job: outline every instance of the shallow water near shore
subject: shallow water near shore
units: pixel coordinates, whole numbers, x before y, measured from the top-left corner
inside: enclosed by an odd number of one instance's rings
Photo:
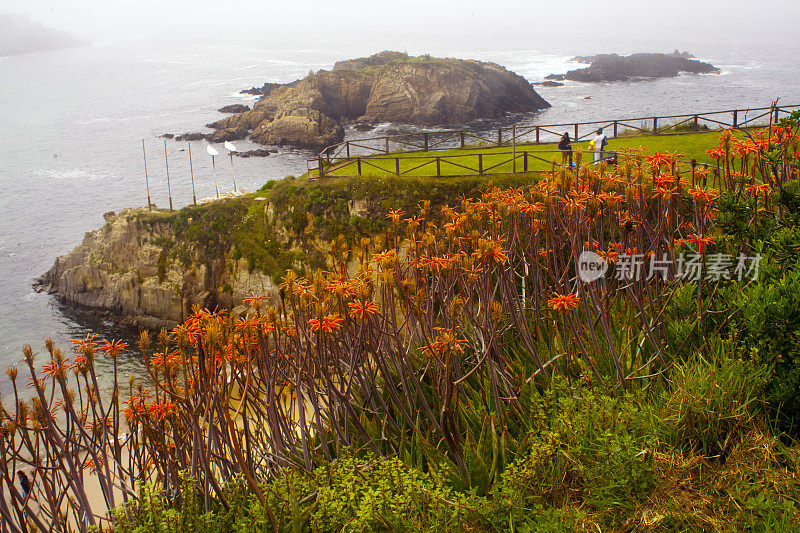
[[[144,138],[152,200],[163,208],[168,202],[163,134],[205,130],[202,126],[223,116],[215,109],[233,103],[252,104],[253,98],[238,91],[270,81],[287,82],[306,75],[310,69],[330,68],[336,60],[367,55],[387,47],[381,44],[273,43],[224,45],[157,43],[134,39],[67,50],[0,59],[0,283],[0,366],[22,361],[21,347],[29,342],[39,354],[44,352],[44,338],[50,336],[66,351],[69,339],[92,333],[111,338],[122,338],[135,347],[135,331],[88,313],[64,309],[50,295],[34,293],[30,282],[48,269],[56,258],[79,243],[85,232],[103,226],[103,212],[146,204],[142,144]],[[722,74],[622,83],[589,84],[569,83],[563,87],[535,87],[554,107],[517,119],[523,122],[544,124],[766,106],[779,96],[783,104],[800,104],[800,73],[796,60],[800,45],[776,55],[766,47],[743,46],[739,51],[700,41],[677,45],[722,68]],[[496,61],[532,81],[579,66],[567,62],[572,55],[599,52],[669,51],[647,43],[573,45],[554,50],[545,43],[445,43],[433,41],[415,44],[408,52]],[[305,173],[311,152],[280,147],[279,153],[265,158],[234,158],[237,186],[254,191],[268,180]],[[192,202],[187,144],[166,140],[171,186],[175,208]],[[211,162],[202,143],[193,143],[194,173],[198,199],[215,194]],[[216,162],[221,191],[233,188],[230,161],[222,148]],[[397,129],[392,125],[382,125],[365,135],[348,129],[348,136],[382,135]],[[138,374],[141,365],[132,354],[121,372]],[[235,143],[241,150],[257,147],[245,141]]]

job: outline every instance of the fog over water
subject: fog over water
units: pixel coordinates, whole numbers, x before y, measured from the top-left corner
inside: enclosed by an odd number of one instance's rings
[[[537,89],[554,107],[522,118],[528,123],[552,123],[769,105],[777,97],[785,104],[800,104],[800,41],[796,29],[800,16],[800,3],[771,2],[769,12],[747,2],[616,2],[526,3],[447,2],[359,3],[213,3],[204,1],[134,2],[0,0],[0,13],[26,13],[32,19],[94,41],[90,46],[0,59],[0,323],[0,367],[21,361],[21,345],[31,343],[41,354],[45,336],[51,336],[65,349],[69,338],[92,332],[131,339],[134,332],[86,315],[62,309],[50,296],[33,292],[30,281],[51,267],[55,258],[80,242],[85,232],[103,225],[103,212],[146,204],[140,140],[146,139],[153,200],[167,206],[161,133],[193,131],[222,116],[215,109],[230,103],[253,103],[239,90],[269,81],[288,82],[347,58],[368,55],[384,49],[495,61],[533,81],[577,67],[567,61],[576,54],[687,51],[722,68],[722,74],[625,83],[579,84]],[[238,186],[253,191],[269,179],[305,172],[311,152],[282,148],[279,155],[235,160]],[[168,141],[173,193],[177,206],[191,202],[188,162],[184,144]],[[210,162],[198,142],[194,160],[199,198],[214,194]],[[229,190],[230,167],[227,159],[218,160],[221,186]],[[239,142],[240,149],[254,148],[249,142]],[[128,371],[138,371],[132,359]]]

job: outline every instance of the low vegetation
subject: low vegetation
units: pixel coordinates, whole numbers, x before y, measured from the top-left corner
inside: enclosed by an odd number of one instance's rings
[[[246,300],[250,312],[235,320],[225,311],[201,309],[174,330],[141,335],[137,354],[148,363],[149,379],[119,382],[116,366],[124,345],[91,337],[75,341],[71,356],[47,341],[44,367],[29,346],[25,350],[25,370],[8,368],[14,394],[1,407],[4,467],[0,474],[0,520],[7,529],[150,531],[740,531],[785,531],[799,528],[796,438],[800,419],[797,288],[800,281],[800,185],[797,174],[799,114],[761,131],[718,133],[709,168],[682,163],[676,153],[628,151],[616,167],[559,168],[534,180],[522,175],[474,194],[469,179],[448,181],[439,206],[435,191],[420,202],[411,179],[404,192],[373,199],[387,214],[367,217],[359,240],[332,235],[350,229],[330,223],[330,255],[325,270],[284,274],[277,306],[254,294]],[[350,200],[370,197],[368,182],[344,177],[338,189],[324,182],[286,181],[258,193],[291,205],[323,236],[317,217],[352,221]],[[101,356],[113,363],[115,388],[110,396],[98,393],[95,360]],[[580,255],[591,250],[609,269],[587,280]],[[20,492],[15,471],[28,470],[34,484],[30,497]],[[99,486],[100,504],[87,493],[90,480]],[[23,379],[35,397],[25,402]]]

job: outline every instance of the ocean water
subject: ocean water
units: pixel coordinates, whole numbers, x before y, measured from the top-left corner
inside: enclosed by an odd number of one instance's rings
[[[44,339],[51,336],[65,351],[70,339],[95,333],[106,338],[124,338],[134,345],[136,332],[86,313],[63,308],[51,296],[34,292],[31,281],[82,240],[85,232],[102,226],[104,212],[146,204],[142,144],[144,139],[152,198],[158,206],[168,206],[163,132],[205,131],[203,125],[222,117],[215,109],[231,103],[251,103],[254,98],[238,91],[267,81],[288,82],[320,68],[330,68],[336,60],[367,55],[386,48],[379,43],[254,42],[219,45],[160,42],[132,39],[46,53],[0,59],[0,366],[20,363],[23,344],[30,343],[38,353],[44,352]],[[723,69],[721,74],[625,83],[588,84],[570,83],[563,87],[536,89],[553,107],[521,118],[521,122],[547,124],[767,106],[778,97],[783,104],[800,104],[800,72],[796,59],[800,46],[786,47],[776,56],[767,45],[748,45],[736,50],[699,40],[694,47],[680,45]],[[576,54],[607,52],[662,51],[645,42],[572,44],[559,50],[533,40],[452,43],[431,41],[409,45],[408,52],[495,61],[535,82],[548,74],[577,67],[568,60]],[[305,172],[311,152],[280,147],[279,153],[266,158],[233,159],[239,189],[255,190],[268,180]],[[173,201],[176,208],[192,201],[187,144],[166,141]],[[202,143],[192,143],[197,198],[214,195],[212,165]],[[217,167],[221,191],[232,189],[231,163],[220,145]],[[123,372],[140,373],[140,364],[134,355],[129,356]],[[370,136],[395,130],[392,125],[381,125]],[[257,147],[241,140],[239,150]]]

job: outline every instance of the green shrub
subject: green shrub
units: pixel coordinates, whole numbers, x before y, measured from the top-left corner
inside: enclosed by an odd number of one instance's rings
[[[710,362],[699,355],[685,364],[676,366],[670,377],[671,387],[665,391],[660,415],[663,421],[662,436],[666,442],[686,452],[698,452],[709,458],[724,457],[739,440],[742,428],[749,427],[760,408],[761,397],[767,380],[768,370],[763,366],[721,354],[716,362]]]

